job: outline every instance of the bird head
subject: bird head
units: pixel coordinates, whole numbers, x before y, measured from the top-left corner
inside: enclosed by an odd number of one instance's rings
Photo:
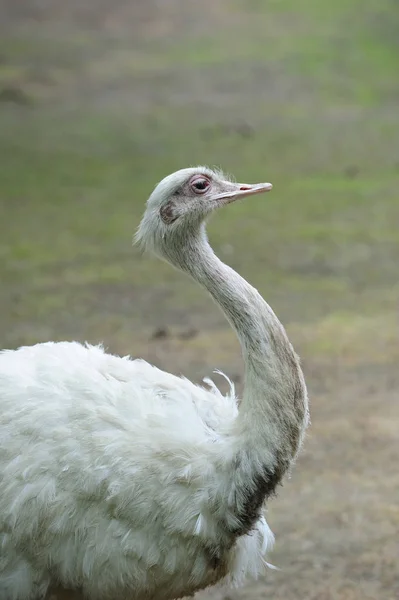
[[[147,202],[146,210],[135,237],[136,241],[146,249],[161,255],[165,254],[164,250],[167,245],[172,243],[176,245],[192,236],[201,229],[201,225],[214,210],[247,196],[269,191],[273,188],[271,183],[247,184],[237,183],[232,181],[221,172],[204,167],[194,167],[180,170],[165,177],[154,189]]]

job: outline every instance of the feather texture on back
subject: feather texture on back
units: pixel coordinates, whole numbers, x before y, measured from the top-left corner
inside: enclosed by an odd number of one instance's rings
[[[208,449],[219,442],[238,414],[234,394],[223,396],[215,386],[207,389],[165,372],[143,361],[117,357],[104,353],[103,348],[63,342],[43,344],[0,353],[0,490],[0,599],[9,600],[32,598],[54,578],[68,588],[80,588],[92,598],[127,598],[152,596],[151,589],[163,579],[168,590],[172,573],[177,591],[184,581],[188,594],[207,576],[211,584],[215,578],[202,533],[214,525],[211,515],[204,511],[203,486],[210,469]],[[255,534],[242,539],[229,564],[230,578],[238,583],[247,575],[256,573],[263,565],[262,554],[271,544],[272,535],[262,518]],[[124,595],[125,586],[130,583],[129,594]]]

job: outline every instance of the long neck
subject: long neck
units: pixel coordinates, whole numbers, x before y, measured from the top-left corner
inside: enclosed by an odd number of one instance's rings
[[[255,289],[233,270],[218,259],[209,245],[204,230],[200,230],[197,236],[190,237],[184,247],[184,252],[179,252],[170,257],[171,262],[189,274],[200,284],[205,287],[222,310],[236,333],[240,342],[245,366],[245,391],[232,436],[234,443],[233,461],[236,467],[237,481],[245,480],[245,489],[235,491],[238,505],[235,518],[242,521],[240,535],[252,527],[264,498],[271,494],[294,459],[300,446],[307,423],[307,393],[299,362],[283,327],[270,307]],[[253,482],[248,487],[248,478]]]

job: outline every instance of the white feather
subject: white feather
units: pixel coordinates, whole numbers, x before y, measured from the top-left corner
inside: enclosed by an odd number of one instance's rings
[[[152,584],[143,574],[156,568],[156,589],[161,589],[163,577],[168,590],[171,586],[171,577],[176,590],[195,587],[209,577],[203,536],[216,525],[211,514],[202,512],[202,496],[192,492],[200,489],[209,473],[209,441],[217,442],[219,430],[233,423],[237,413],[232,386],[229,396],[224,397],[214,385],[210,391],[158,369],[141,360],[122,359],[105,353],[102,347],[50,342],[0,353],[0,596],[1,600],[23,600],[37,598],[55,576],[65,587],[82,587],[89,597],[124,598],[124,590],[130,581],[136,592],[126,597],[149,597]],[[236,584],[262,570],[264,553],[270,548],[273,536],[262,518],[253,533],[239,540],[233,552],[229,579]],[[189,484],[189,488],[182,487],[183,480]]]

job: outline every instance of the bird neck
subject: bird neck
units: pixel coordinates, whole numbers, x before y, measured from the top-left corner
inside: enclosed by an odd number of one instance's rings
[[[270,417],[271,407],[279,411],[282,403],[286,405],[290,398],[295,397],[297,388],[303,389],[304,383],[298,359],[278,318],[256,289],[230,267],[222,262],[214,253],[207,239],[205,228],[199,228],[197,235],[191,235],[173,260],[174,265],[186,272],[203,287],[205,287],[224,313],[239,339],[245,365],[245,388],[240,420],[246,423],[248,418],[254,420],[254,427],[261,419],[262,415]]]
[[[281,324],[271,308],[256,290],[237,273],[217,258],[207,240],[205,229],[201,229],[196,236],[191,234],[183,245],[169,259],[174,265],[187,273],[207,290],[222,310],[236,333],[240,342],[245,366],[245,389],[238,416],[229,437],[233,442],[225,456],[231,455],[231,463],[226,468],[226,472],[231,473],[232,464],[235,475],[229,482],[234,488],[234,493],[238,499],[233,518],[242,524],[236,535],[241,535],[252,526],[264,499],[272,493],[298,452],[308,420],[306,387],[297,357]],[[222,494],[218,501],[225,508]]]

